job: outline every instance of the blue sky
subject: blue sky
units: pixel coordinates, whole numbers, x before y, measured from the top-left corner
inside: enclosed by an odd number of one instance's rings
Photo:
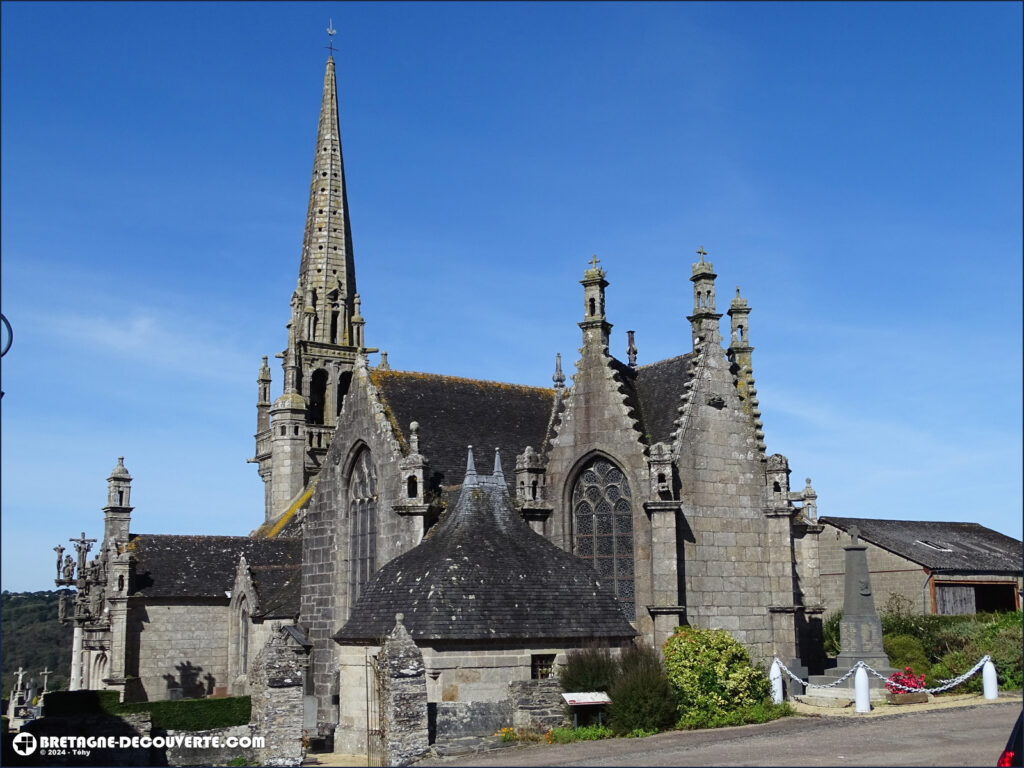
[[[133,531],[245,535],[262,520],[262,485],[252,464],[258,358],[283,350],[307,202],[329,17],[335,25],[342,129],[356,262],[368,344],[388,350],[392,367],[549,386],[556,350],[572,372],[579,340],[582,271],[595,252],[606,270],[613,353],[625,358],[625,329],[635,329],[641,364],[689,351],[690,269],[699,244],[709,251],[723,299],[739,284],[751,305],[751,343],[768,450],[789,455],[795,487],[812,476],[822,515],[974,521],[1021,538],[1022,5],[1018,3],[727,4],[2,3],[2,125],[2,308],[16,335],[2,368],[2,587],[13,591],[52,587],[52,547],[81,532],[101,534],[107,475],[121,454],[133,476]]]

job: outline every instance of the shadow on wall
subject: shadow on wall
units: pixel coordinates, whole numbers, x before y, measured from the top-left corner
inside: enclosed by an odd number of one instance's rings
[[[167,699],[202,698],[212,694],[216,683],[215,677],[208,672],[200,678],[200,674],[204,669],[200,666],[192,664],[188,659],[175,665],[178,676],[169,673],[162,675],[166,683]]]

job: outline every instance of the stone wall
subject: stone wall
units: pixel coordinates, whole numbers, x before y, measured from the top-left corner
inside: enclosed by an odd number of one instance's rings
[[[128,737],[149,737],[152,732],[151,714],[146,712],[115,717],[104,715],[57,717],[46,717],[29,722],[21,729],[36,736],[60,737],[65,736]],[[37,764],[59,765],[133,766],[162,764],[162,750],[142,747],[121,749],[93,749],[88,756],[73,755],[69,749],[66,755],[48,755]]]
[[[256,733],[251,725],[234,726],[200,731],[168,731],[167,736],[171,738],[178,736],[186,736],[194,738],[217,738],[221,742],[219,747],[193,748],[186,749],[182,746],[167,746],[164,757],[168,766],[208,766],[227,765],[231,762],[240,758],[251,764],[258,763],[257,751],[251,747],[234,746],[228,747],[225,739],[248,740],[242,743],[250,743]]]
[[[422,518],[393,514],[391,504],[403,498],[404,489],[398,464],[402,454],[389,421],[376,397],[365,366],[357,364],[332,445],[324,460],[317,487],[306,514],[303,553],[301,622],[313,644],[313,676],[317,707],[318,730],[323,737],[331,734],[347,703],[339,701],[337,647],[331,637],[348,617],[350,564],[348,502],[348,480],[352,462],[364,446],[370,450],[377,482],[377,568],[418,543],[422,536]]]
[[[725,629],[746,646],[756,660],[769,658],[776,653],[790,657],[795,646],[795,630],[792,612],[773,621],[768,607],[792,608],[794,604],[792,550],[788,517],[768,518],[765,513],[765,464],[750,417],[745,413],[723,350],[714,339],[707,341],[706,360],[697,370],[684,416],[683,434],[675,443],[676,464],[679,473],[682,505],[680,569],[685,573],[687,620],[693,626]]]
[[[396,626],[386,639],[378,658],[378,675],[380,696],[379,709],[383,735],[384,763],[390,766],[404,766],[424,754],[428,748],[428,711],[423,656],[402,624],[400,613],[396,620]]]
[[[198,698],[211,694],[214,687],[228,685],[227,655],[228,641],[228,602],[226,596],[223,601],[200,602],[193,600],[186,602],[147,600],[145,604],[131,604],[128,618],[129,634],[137,645],[130,650],[128,675],[137,675],[138,681],[132,688],[135,697],[142,696],[149,700],[169,699],[171,689],[179,688],[183,698]]]
[[[306,660],[303,647],[289,643],[277,624],[272,630],[270,638],[251,665],[249,677],[252,707],[252,724],[255,734],[265,739],[264,746],[257,751],[257,760],[260,765],[273,766],[298,766],[304,758],[303,737],[303,684]]]
[[[561,695],[563,689],[556,678],[515,681],[509,683],[509,697],[512,709],[512,726],[541,734],[550,729],[564,725],[567,720],[565,703]]]
[[[922,566],[861,539],[861,543],[867,547],[866,554],[876,608],[879,612],[883,610],[890,595],[894,593],[902,594],[911,601],[914,609],[927,614],[932,612],[929,574]],[[843,609],[844,592],[845,546],[850,543],[850,537],[838,528],[825,524],[823,533],[819,537],[820,582],[823,605],[828,613]]]

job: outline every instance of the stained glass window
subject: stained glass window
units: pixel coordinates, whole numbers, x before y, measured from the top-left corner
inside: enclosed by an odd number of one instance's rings
[[[634,616],[634,565],[631,493],[628,482],[620,469],[607,459],[598,457],[584,466],[573,487],[574,547],[575,554],[591,563],[601,579],[614,586],[615,593],[627,616]]]
[[[350,476],[348,492],[350,525],[350,578],[349,585],[350,605],[354,604],[362,589],[375,571],[377,500],[376,478],[370,451],[364,448],[356,459]]]

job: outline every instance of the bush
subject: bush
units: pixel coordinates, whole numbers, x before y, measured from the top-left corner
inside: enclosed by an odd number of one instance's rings
[[[824,653],[828,656],[833,657],[838,656],[841,650],[841,646],[840,629],[843,612],[840,610],[829,614],[824,618],[822,626]]]
[[[245,724],[249,722],[251,714],[251,701],[249,696],[241,697],[190,699],[128,703],[120,703],[118,691],[102,691],[81,690],[73,691],[48,692],[44,698],[44,716],[95,715],[105,714],[109,716],[118,717],[128,713],[151,712],[153,728],[168,730],[204,730]]]
[[[710,713],[691,712],[684,714],[679,723],[679,728],[690,729],[712,728],[764,723],[778,718],[795,714],[791,706],[786,702],[776,705],[767,700],[726,712]]]
[[[153,729],[194,731],[248,724],[251,716],[251,700],[249,696],[239,697],[212,698],[146,702],[121,705],[122,712],[151,712]]]
[[[618,663],[612,656],[608,648],[591,647],[572,651],[567,654],[566,665],[559,671],[559,678],[562,689],[567,693],[596,691],[608,692],[618,676]]]
[[[656,650],[646,645],[636,645],[624,648],[619,663],[620,675],[608,692],[612,701],[607,710],[611,729],[618,735],[627,735],[639,731],[645,735],[668,728],[675,722],[678,715],[675,695]]]
[[[915,637],[908,635],[883,635],[883,647],[891,666],[899,670],[904,670],[909,667],[916,675],[925,675],[930,671],[931,665],[929,660],[925,653],[922,643]]]
[[[546,743],[566,743],[584,740],[598,740],[612,737],[613,733],[610,728],[602,725],[595,724],[578,728],[554,728],[545,734]]]
[[[681,727],[698,727],[697,722],[716,723],[725,713],[736,712],[763,704],[770,691],[770,684],[764,672],[752,665],[745,648],[724,630],[705,630],[688,627],[678,627],[676,633],[664,644],[665,664],[669,680],[676,693]]]

